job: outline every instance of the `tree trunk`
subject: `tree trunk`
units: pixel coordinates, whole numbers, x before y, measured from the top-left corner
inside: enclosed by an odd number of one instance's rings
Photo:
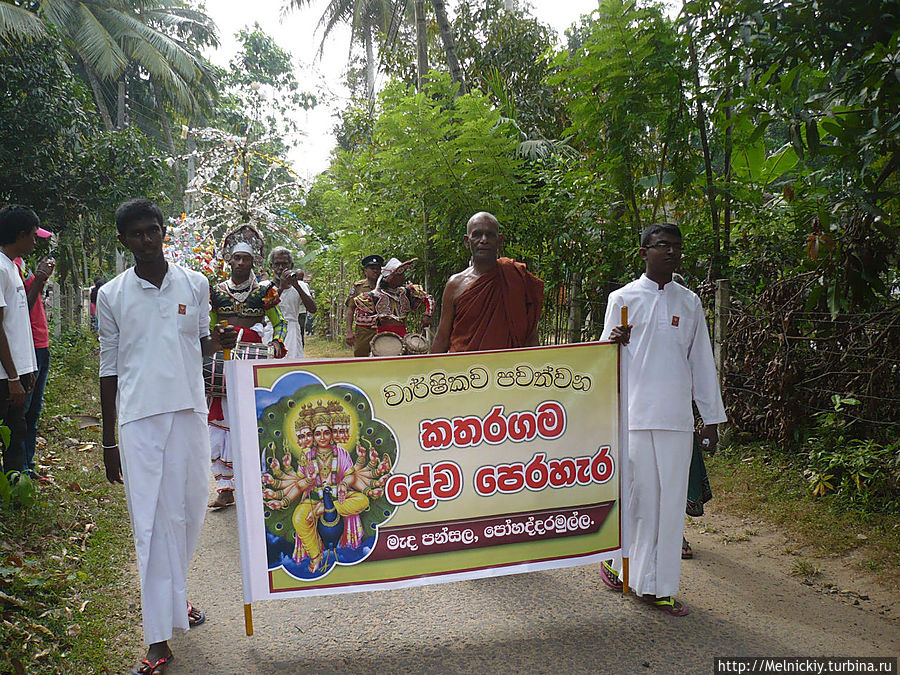
[[[652,223],[656,222],[657,213],[662,201],[663,193],[663,178],[668,146],[668,138],[663,144],[661,152],[660,163],[659,167],[657,193],[650,221]]]
[[[117,83],[117,129],[125,129],[125,84],[124,73]]]
[[[466,94],[466,88],[459,62],[457,57],[455,43],[447,15],[444,0],[431,0],[434,9],[450,72],[452,81],[459,84],[458,96]]]
[[[726,269],[730,266],[731,222],[730,186],[732,174],[731,161],[733,145],[733,124],[729,123],[725,132],[724,162],[725,168],[724,180],[726,193],[723,197],[724,202],[722,230],[722,239],[723,265]],[[726,106],[725,111],[726,121],[730,122],[732,115],[732,106]],[[726,93],[726,97],[730,100],[730,89]]]
[[[425,16],[425,0],[415,0],[416,43],[417,51],[417,91],[423,91],[425,86],[426,78],[429,68],[428,64],[427,41],[427,30]]]
[[[184,197],[184,187],[181,172],[181,165],[177,158],[177,152],[171,130],[171,125],[163,104],[163,92],[156,79],[151,77],[151,81],[154,97],[154,102],[156,111],[168,150],[175,163],[171,167],[174,174],[176,191],[178,197],[175,201],[183,207]]]
[[[372,35],[372,26],[367,21],[363,27],[366,55],[366,95],[369,102],[374,101],[375,93],[375,84],[376,68]]]
[[[716,206],[712,167],[707,135],[705,114],[702,102],[698,63],[695,46],[693,39],[689,39],[688,45],[694,80],[698,123],[704,160],[707,188],[707,194],[710,207],[712,225],[714,237],[714,249],[709,274],[710,278],[717,279],[720,275],[721,238],[718,214]]]
[[[104,126],[107,131],[112,131],[114,127],[101,87],[98,75],[86,60],[80,59],[83,66],[90,86],[92,91],[96,106],[101,116]]]

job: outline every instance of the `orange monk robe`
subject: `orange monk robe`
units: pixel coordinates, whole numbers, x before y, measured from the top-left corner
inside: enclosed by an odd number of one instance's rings
[[[491,272],[481,275],[457,298],[453,323],[451,330],[449,352],[473,351],[516,348],[524,346],[529,336],[536,330],[541,313],[544,289],[544,282],[528,271],[525,264],[506,258],[499,258],[497,267]]]

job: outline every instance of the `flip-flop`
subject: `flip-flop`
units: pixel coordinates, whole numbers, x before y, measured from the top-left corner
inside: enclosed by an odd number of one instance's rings
[[[654,596],[644,596],[643,599],[656,608],[664,612],[673,616],[683,616],[688,615],[689,611],[687,606],[671,597],[663,598],[658,598]]]
[[[693,552],[691,547],[689,543],[684,537],[683,540],[681,558],[684,559],[693,559]]]
[[[174,654],[167,657],[163,657],[153,662],[146,658],[142,659],[140,663],[131,671],[131,675],[163,675],[168,666],[174,659]]]
[[[205,622],[206,617],[204,612],[196,608],[189,602],[187,604],[189,626],[193,628],[200,625]]]
[[[601,579],[610,589],[621,592],[623,589],[623,584],[618,575],[611,565],[609,561],[603,561],[601,567],[600,573]]]

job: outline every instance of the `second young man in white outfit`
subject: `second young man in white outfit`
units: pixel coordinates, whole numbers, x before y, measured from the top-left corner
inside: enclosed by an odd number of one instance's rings
[[[644,275],[609,295],[602,337],[627,346],[623,351],[628,363],[629,470],[632,479],[624,494],[631,534],[629,583],[636,593],[667,613],[682,617],[689,612],[686,606],[673,598],[679,586],[684,513],[694,429],[692,401],[696,404],[705,425],[700,432],[701,442],[712,451],[719,440],[716,425],[726,420],[705,317],[698,295],[671,280],[680,260],[683,239],[677,226],[666,223],[648,226],[642,233],[639,252],[646,265]],[[601,572],[604,582],[615,588],[621,588],[617,573],[621,570],[620,559],[605,565]],[[621,307],[628,306],[628,326],[619,325]]]

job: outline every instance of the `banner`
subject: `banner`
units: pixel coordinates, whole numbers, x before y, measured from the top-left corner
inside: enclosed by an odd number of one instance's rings
[[[245,603],[261,599],[393,588],[583,564],[602,560],[620,549],[620,403],[617,346],[607,342],[503,351],[327,361],[231,361],[226,366],[229,414],[232,426]]]

